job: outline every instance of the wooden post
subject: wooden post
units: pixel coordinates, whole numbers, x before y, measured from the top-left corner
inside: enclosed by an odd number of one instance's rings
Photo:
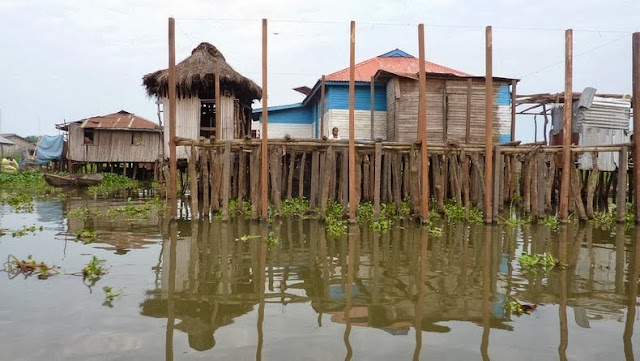
[[[320,98],[320,134],[319,138],[322,138],[324,135],[324,130],[325,122],[324,118],[325,108],[325,77],[323,74],[321,79]]]
[[[616,192],[616,206],[618,222],[624,222],[626,214],[626,199],[628,168],[628,157],[629,155],[627,146],[623,146],[620,152],[619,159],[618,176],[618,180]]]
[[[168,36],[169,48],[168,94],[169,100],[169,127],[170,177],[167,189],[169,196],[171,211],[171,218],[174,219],[177,217],[177,159],[175,138],[176,136],[176,85],[175,62],[175,18],[169,17],[169,32]]]
[[[370,123],[371,128],[371,136],[370,134],[371,140],[375,139],[374,123],[375,107],[375,76],[371,76],[370,89],[370,100],[371,120],[370,118],[371,124]]]
[[[486,223],[493,223],[492,201],[493,181],[493,95],[492,55],[492,26],[486,26],[486,54],[485,99],[485,168],[484,197],[484,211]]]
[[[570,29],[565,31],[565,81],[564,104],[563,134],[562,155],[562,170],[560,196],[559,217],[560,221],[565,222],[568,216],[569,203],[571,180],[571,174],[573,166],[571,163],[571,148],[572,122],[572,72],[573,50],[573,41],[572,30]]]
[[[376,141],[375,146],[375,152],[374,156],[375,168],[373,176],[375,180],[374,189],[374,219],[378,221],[380,209],[381,182],[382,160],[382,145],[380,141]]]
[[[466,111],[466,120],[465,139],[465,143],[469,145],[470,139],[470,133],[471,111],[471,103],[472,83],[472,79],[468,77],[467,82],[467,88]]]
[[[418,139],[421,144],[421,177],[420,181],[421,189],[421,196],[420,200],[421,208],[421,219],[423,223],[428,222],[429,204],[429,186],[428,179],[429,161],[427,149],[427,139],[426,88],[425,57],[424,24],[418,24],[419,62],[419,96],[418,119]]]
[[[268,149],[267,141],[268,133],[268,112],[267,81],[267,19],[263,19],[262,22],[262,120],[261,143],[261,175],[260,179],[261,185],[261,211],[262,219],[265,220],[268,218]]]
[[[231,160],[232,156],[231,149],[231,140],[226,140],[225,142],[223,163],[222,176],[222,220],[226,222],[229,218],[229,204],[231,188]]]
[[[238,168],[238,192],[237,196],[238,206],[241,207],[243,202],[244,197],[246,190],[246,183],[247,185],[246,178],[247,173],[246,156],[247,156],[241,147],[238,153],[238,161],[239,165]]]
[[[633,90],[632,101],[634,109],[633,114],[633,121],[634,129],[640,129],[640,32],[633,33],[632,48],[632,63],[633,67],[632,80],[632,88]],[[634,163],[634,175],[633,179],[635,208],[636,219],[636,223],[640,223],[640,139],[639,135],[634,135],[633,144],[634,142],[634,155],[633,159]]]
[[[350,66],[349,97],[349,178],[349,220],[352,224],[356,222],[356,204],[355,153],[355,144],[354,140],[355,136],[355,57],[355,21],[351,21],[350,26]]]
[[[500,184],[502,184],[503,166],[503,156],[501,153],[501,147],[498,145],[495,146],[496,163],[494,169],[494,179],[495,181],[493,185],[493,204],[492,211],[493,209],[492,219],[497,219],[500,201]]]
[[[304,196],[304,184],[306,160],[306,152],[303,152],[300,163],[299,183],[298,186],[298,196],[301,200]]]
[[[516,92],[517,80],[513,78],[512,82],[511,91],[511,135],[510,143],[511,142],[515,141],[515,131],[516,109]]]
[[[288,170],[287,189],[287,199],[291,200],[292,198],[293,188],[292,190],[293,184],[293,178],[294,174],[295,166],[296,151],[294,150],[290,152],[289,157],[290,157]]]
[[[199,220],[198,197],[198,183],[196,167],[197,163],[197,149],[193,144],[191,147],[191,159],[189,159],[188,168],[190,184],[191,210],[191,220]]]
[[[211,167],[213,170],[215,162],[212,148],[210,153],[206,148],[201,148],[201,154],[200,158],[201,166],[201,171],[203,194],[203,208],[202,210],[203,214],[202,218],[209,217],[210,207],[210,197],[210,192],[213,193],[218,192],[215,186],[215,182],[213,177],[210,178],[211,173],[209,170],[209,158],[211,161]],[[212,211],[216,211],[218,207],[214,206]]]
[[[215,130],[216,128],[215,136],[217,140],[223,139],[227,139],[225,133],[223,132],[223,128],[221,122],[221,116],[222,108],[221,110],[220,91],[220,82],[219,73],[214,74],[214,79],[215,85],[214,83],[215,113]]]

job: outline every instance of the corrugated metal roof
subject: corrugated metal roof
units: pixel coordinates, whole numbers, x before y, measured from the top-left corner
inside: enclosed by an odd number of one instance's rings
[[[81,127],[87,129],[100,129],[123,130],[155,130],[160,131],[162,128],[158,125],[148,120],[131,113],[121,110],[119,112],[107,115],[88,118],[78,121],[82,123]]]
[[[355,65],[355,81],[360,81],[369,82],[371,78],[380,70],[384,70],[396,74],[414,74],[419,72],[419,59],[414,57],[396,56],[379,56],[359,63]],[[443,74],[447,74],[464,77],[473,75],[431,62],[425,60],[425,72],[430,73]],[[349,67],[326,76],[326,81],[349,81]]]
[[[10,145],[15,145],[15,143],[1,136],[0,137],[0,145],[7,145],[12,146]]]

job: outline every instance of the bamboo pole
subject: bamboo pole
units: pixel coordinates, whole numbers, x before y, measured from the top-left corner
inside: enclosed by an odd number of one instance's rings
[[[570,192],[571,168],[572,168],[570,146],[571,146],[572,110],[572,93],[573,51],[573,37],[572,30],[568,29],[565,33],[565,83],[564,106],[563,133],[562,156],[562,170],[560,196],[559,217],[560,221],[564,222],[567,220],[568,214]]]
[[[633,120],[634,130],[640,129],[640,32],[633,33],[632,48],[632,62],[633,66],[632,79],[633,97],[632,101],[634,109],[633,110]],[[634,165],[634,177],[633,181],[634,189],[635,212],[636,216],[636,223],[640,223],[640,140],[638,135],[634,135],[633,143],[634,145],[634,155],[633,159]]]
[[[484,211],[486,223],[493,223],[492,201],[493,181],[493,91],[492,58],[492,26],[486,26],[486,55],[485,100],[485,164],[484,203]]]
[[[177,163],[176,144],[175,140],[176,134],[176,85],[175,62],[175,20],[171,16],[168,23],[169,29],[168,39],[169,45],[169,77],[168,81],[169,111],[169,136],[170,168],[170,175],[169,184],[167,188],[169,195],[171,210],[171,218],[174,219],[177,217]]]
[[[424,28],[424,24],[418,24],[419,67],[419,84],[418,133],[417,137],[421,144],[421,178],[420,182],[421,188],[421,196],[420,200],[421,208],[421,219],[424,224],[428,221],[429,205],[429,198],[428,167],[429,161],[427,149],[427,125],[426,102],[426,84],[425,61],[425,51]]]
[[[220,86],[220,82],[219,73],[216,73],[214,77],[215,85],[214,89],[215,107],[215,113],[216,139],[223,139],[224,133],[222,132],[221,117]]]
[[[355,112],[354,108],[355,104],[355,21],[351,21],[350,26],[350,70],[349,93],[349,174],[349,219],[350,223],[356,223],[356,185],[355,180],[355,145],[354,141],[355,135]]]
[[[325,75],[322,75],[321,79],[320,98],[320,134],[319,138],[322,138],[324,135],[324,128],[325,122],[324,118],[325,108]]]
[[[267,81],[267,19],[263,19],[262,22],[262,116],[261,147],[261,175],[260,179],[261,193],[261,211],[262,219],[265,220],[268,218],[268,147],[267,143],[268,131],[268,112]]]
[[[196,166],[197,164],[197,149],[195,146],[191,146],[191,158],[188,164],[188,169],[190,184],[191,210],[191,220],[199,220],[198,195],[198,182]]]

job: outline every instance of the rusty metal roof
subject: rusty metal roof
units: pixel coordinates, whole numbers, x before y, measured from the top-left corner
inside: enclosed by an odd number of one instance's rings
[[[81,123],[81,128],[88,129],[124,130],[162,131],[162,129],[159,125],[137,115],[123,110],[118,112],[111,114],[83,119],[72,123]],[[56,128],[63,130],[67,130],[68,123],[63,125],[57,125]]]
[[[355,65],[355,81],[369,82],[374,75],[380,70],[384,70],[396,74],[415,74],[419,72],[419,59],[405,53],[408,56],[385,56],[386,54],[366,60]],[[431,62],[425,61],[425,73],[446,74],[464,77],[474,76],[473,75]],[[326,76],[326,81],[349,81],[349,67]]]

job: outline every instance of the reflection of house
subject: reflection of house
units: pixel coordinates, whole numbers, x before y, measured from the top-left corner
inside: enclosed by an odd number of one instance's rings
[[[68,132],[66,158],[73,163],[83,165],[89,163],[101,164],[125,163],[133,163],[136,168],[143,167],[151,172],[162,158],[162,145],[161,141],[162,129],[157,124],[131,113],[122,110],[118,112],[102,116],[97,116],[70,123],[58,124],[56,128]]]
[[[67,217],[67,235],[74,238],[76,233],[86,229],[90,229],[96,231],[98,235],[98,242],[94,247],[100,248],[120,254],[126,254],[129,250],[144,248],[153,244],[157,244],[157,237],[159,236],[161,219],[156,209],[151,209],[148,215],[135,217],[122,212],[113,212],[113,209],[128,205],[138,205],[143,202],[134,200],[129,202],[123,199],[102,200],[98,201],[68,197],[63,203],[60,217],[64,211],[65,217],[69,212],[85,207],[92,212],[86,217]]]
[[[241,138],[250,134],[252,100],[261,98],[261,89],[254,82],[238,73],[228,64],[220,51],[214,45],[204,42],[194,48],[190,56],[176,65],[176,86],[177,90],[176,111],[176,136],[196,140],[202,137],[209,138],[214,135],[218,140]],[[165,157],[168,157],[169,130],[168,77],[168,70],[164,69],[143,76],[143,82],[149,96],[157,97],[163,106]],[[185,147],[177,147],[178,160],[188,157]],[[216,73],[219,77],[220,99],[215,99],[215,79]],[[216,112],[219,112],[220,124],[216,124]]]

